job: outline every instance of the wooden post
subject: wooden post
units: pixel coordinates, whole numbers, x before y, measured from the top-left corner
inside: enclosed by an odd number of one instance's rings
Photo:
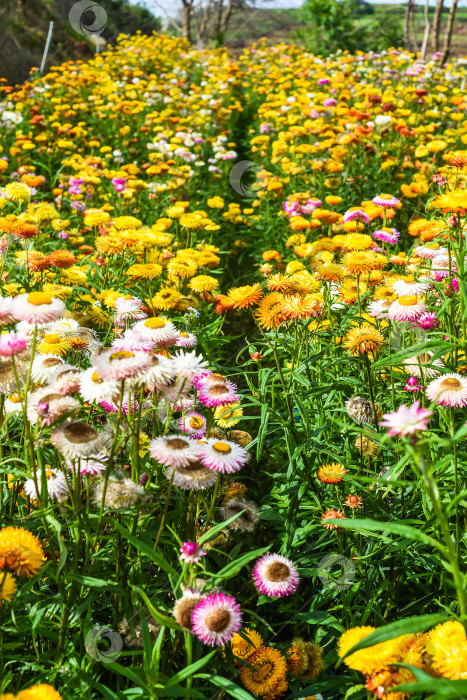
[[[45,46],[41,64],[40,69],[40,73],[43,74],[51,40],[54,22],[52,20],[49,24],[49,28]]]
[[[444,44],[443,48],[443,52],[442,63],[446,62],[451,50],[451,44],[454,22],[456,12],[457,8],[457,0],[452,0],[452,4],[449,12]]]

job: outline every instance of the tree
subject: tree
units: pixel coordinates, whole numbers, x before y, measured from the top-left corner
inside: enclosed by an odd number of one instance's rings
[[[455,16],[457,8],[457,0],[452,0],[452,4],[449,12],[446,31],[444,44],[443,49],[443,54],[442,61],[445,62],[449,56],[451,49],[452,36]]]
[[[444,0],[438,0],[436,6],[433,21],[433,28],[432,47],[434,52],[438,52],[439,48],[439,39],[442,11],[443,13]]]

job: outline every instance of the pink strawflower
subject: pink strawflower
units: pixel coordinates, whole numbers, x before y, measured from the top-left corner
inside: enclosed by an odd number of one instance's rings
[[[336,99],[332,98],[327,98],[323,101],[323,105],[326,107],[333,107],[337,105],[338,103]]]
[[[13,331],[8,332],[10,333],[0,334],[0,356],[7,357],[11,357],[19,354],[25,351],[28,345],[27,339],[23,336]]]
[[[124,332],[122,337],[114,340],[112,346],[115,350],[119,351],[142,352],[151,352],[154,348],[154,342],[147,338],[143,337],[141,333],[137,330],[132,329],[128,329]]]
[[[222,383],[212,384],[204,383],[199,386],[199,400],[205,407],[216,407],[239,402],[240,398],[236,392],[236,386],[228,380]]]
[[[299,205],[298,202],[296,202],[284,201],[283,206],[284,212],[290,215],[294,214],[299,209]]]
[[[223,473],[232,473],[242,468],[249,461],[249,453],[237,443],[226,440],[220,440],[216,438],[211,438],[200,443],[199,452],[199,458],[203,465],[211,470]]]
[[[467,378],[457,373],[452,373],[439,376],[426,387],[426,396],[431,401],[435,401],[439,405],[450,407],[462,407],[467,406]]]
[[[423,408],[419,408],[420,402],[416,401],[409,407],[404,404],[399,407],[397,411],[383,415],[384,421],[379,422],[380,426],[389,428],[388,433],[391,436],[397,436],[412,435],[421,430],[427,430],[428,424],[433,412]]]
[[[206,551],[202,550],[199,544],[195,542],[183,542],[183,546],[179,550],[181,553],[179,559],[187,563],[197,563],[200,561],[201,557],[206,555]]]
[[[418,379],[417,377],[412,375],[407,380],[407,382],[404,388],[405,391],[414,392],[422,389],[422,386],[418,384]]]
[[[198,439],[204,438],[206,434],[206,418],[199,413],[194,411],[186,414],[179,419],[179,431],[191,437],[191,438]]]
[[[221,646],[230,641],[234,634],[240,630],[242,617],[240,606],[232,596],[221,593],[206,596],[195,608],[192,614],[192,626],[194,635],[202,642],[210,646]]]
[[[196,346],[197,342],[197,338],[195,334],[191,333],[181,332],[179,337],[175,344],[176,347],[187,348]]]
[[[161,464],[168,466],[179,467],[186,467],[191,463],[197,461],[199,457],[199,445],[193,441],[175,434],[156,438],[149,443],[149,450],[151,457]]]
[[[382,194],[375,196],[372,200],[373,204],[382,207],[394,207],[400,204],[400,200],[393,196],[389,194]]]
[[[370,223],[370,218],[367,213],[363,210],[358,208],[354,208],[346,211],[343,216],[343,222],[346,223],[357,220],[365,223]]]
[[[436,327],[438,323],[435,312],[424,312],[416,321],[420,328],[426,330],[430,330]]]
[[[299,582],[299,575],[297,570],[292,561],[281,555],[272,553],[267,553],[260,558],[256,563],[253,570],[253,581],[255,586],[259,592],[269,597],[283,597],[289,595],[295,591]]]
[[[428,310],[425,304],[412,295],[407,296],[402,296],[393,302],[391,304],[388,311],[388,316],[391,320],[398,321],[415,321]]]
[[[135,351],[118,351],[112,349],[97,356],[95,360],[95,367],[101,377],[105,380],[113,381],[117,382],[136,377],[141,374],[151,366],[151,357],[148,352]]]
[[[374,239],[382,241],[391,244],[396,244],[400,236],[400,232],[393,228],[390,229],[382,229],[372,232],[372,236]]]

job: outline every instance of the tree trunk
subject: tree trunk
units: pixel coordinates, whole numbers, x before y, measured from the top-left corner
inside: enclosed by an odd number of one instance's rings
[[[182,36],[189,41],[191,41],[190,37],[190,33],[191,15],[192,6],[191,2],[187,2],[186,0],[183,0],[182,17]]]
[[[433,22],[433,33],[432,46],[433,52],[438,52],[439,48],[439,37],[441,21],[442,13],[444,4],[444,0],[438,0],[435,10]]]
[[[222,16],[222,22],[221,20],[220,30],[221,34],[224,34],[227,29],[228,25],[231,15],[233,7],[233,0],[228,0],[228,3],[226,8]]]
[[[457,8],[457,0],[452,0],[452,4],[449,12],[446,31],[444,44],[443,48],[443,52],[442,63],[446,62],[451,50],[451,45],[453,29],[455,16]]]
[[[406,6],[404,26],[404,39],[407,50],[412,50],[412,44],[410,34],[410,26],[413,21],[414,5],[414,0],[408,0]]]

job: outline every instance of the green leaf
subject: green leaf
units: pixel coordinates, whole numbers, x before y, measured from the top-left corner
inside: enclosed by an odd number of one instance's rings
[[[370,519],[344,519],[339,521],[339,528],[354,529],[360,531],[366,530],[377,532],[386,532],[403,536],[411,540],[419,542],[428,545],[437,549],[444,554],[445,550],[443,545],[433,538],[419,530],[406,524],[402,521],[385,522],[381,523]],[[327,519],[322,522],[334,523],[335,521],[331,519]]]
[[[181,629],[179,625],[171,618],[159,612],[154,606],[149,599],[146,593],[140,588],[136,586],[132,586],[133,590],[139,594],[143,599],[146,604],[149,611],[152,617],[162,626],[168,627],[172,629],[179,630]]]
[[[239,516],[240,518],[241,513],[238,513],[233,516],[227,520],[221,522],[211,528],[207,531],[199,538],[198,543],[201,545],[215,536],[219,532],[223,530],[227,529],[228,525],[235,521]]]
[[[191,664],[183,669],[178,673],[171,678],[165,683],[165,687],[168,688],[180,682],[189,677],[199,670],[210,661],[212,657],[216,654],[216,649],[208,654],[197,661]]]
[[[105,668],[115,672],[115,673],[128,679],[136,683],[144,688],[148,691],[150,690],[146,685],[142,671],[130,667],[126,667],[121,665],[116,662],[109,662],[105,664]]]
[[[162,555],[155,551],[151,546],[135,537],[118,522],[116,520],[113,524],[126,540],[130,542],[139,552],[143,553],[167,573],[175,576],[178,574],[175,570]]]
[[[271,545],[245,554],[241,557],[230,562],[215,575],[215,578],[231,578],[235,575],[251,560],[260,556],[269,550]]]
[[[124,593],[124,590],[115,582],[110,581],[74,573],[70,572],[66,574],[67,580],[75,581],[81,584],[90,588],[96,588],[110,590],[119,592]]]
[[[221,688],[232,697],[238,700],[255,700],[253,696],[245,690],[241,688],[228,679],[217,675],[202,674],[198,674],[197,678],[205,678],[215,685]]]
[[[391,692],[424,693],[428,693],[430,700],[458,700],[467,697],[467,680],[459,680],[437,679],[433,678],[429,681],[425,681],[412,683],[402,684],[391,689]]]
[[[47,514],[46,517],[47,522],[50,524],[51,528],[55,531],[59,548],[59,560],[56,574],[58,578],[66,562],[67,556],[67,549],[63,540],[61,536],[62,526],[51,514]]]
[[[376,630],[363,639],[348,650],[341,660],[357,651],[386,641],[402,635],[421,632],[436,625],[448,621],[447,616],[438,614],[417,616],[393,622]]]

